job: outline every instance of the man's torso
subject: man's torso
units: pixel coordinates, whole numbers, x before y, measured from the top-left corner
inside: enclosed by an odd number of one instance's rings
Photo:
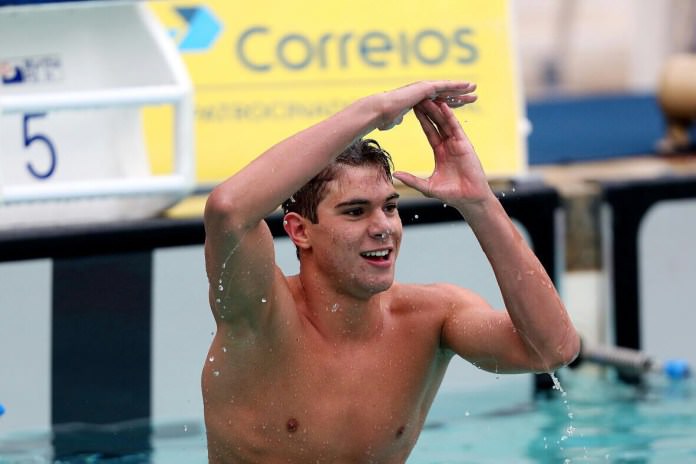
[[[368,340],[326,340],[303,313],[302,302],[291,281],[288,294],[275,299],[294,306],[295,318],[290,311],[275,311],[274,320],[262,337],[255,331],[220,323],[203,371],[203,387],[210,462],[403,462],[414,444],[451,356],[440,347],[441,310],[423,305],[428,293],[427,288],[396,285],[390,290],[390,302],[380,331]]]

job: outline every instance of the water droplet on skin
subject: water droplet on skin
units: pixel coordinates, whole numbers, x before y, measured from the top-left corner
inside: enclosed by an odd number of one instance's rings
[[[288,221],[287,220],[283,220],[283,224],[285,227],[288,223]]]
[[[267,299],[265,298],[261,298],[261,302],[264,303],[268,302],[267,301]]]
[[[221,285],[219,285],[218,288],[218,290],[222,292],[224,289],[225,288]]]
[[[224,346],[222,347],[222,351],[226,353],[227,352],[227,348],[228,347]]]
[[[216,303],[219,304],[221,303],[221,299],[220,298],[216,298]]]
[[[209,358],[209,362],[213,362],[215,359],[215,357],[214,356],[210,356]]]
[[[338,303],[334,303],[331,308],[331,312],[337,312],[340,307]]]
[[[220,371],[216,370],[214,370],[213,373],[214,376],[217,377],[220,375]]]

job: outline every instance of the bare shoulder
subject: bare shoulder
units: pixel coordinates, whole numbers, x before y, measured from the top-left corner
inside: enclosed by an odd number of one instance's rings
[[[399,283],[394,285],[395,298],[399,300],[407,299],[413,302],[419,302],[432,304],[440,302],[444,303],[455,302],[464,303],[471,302],[473,303],[481,298],[478,294],[471,290],[454,284],[439,282],[440,283],[421,284]]]
[[[434,283],[432,284],[396,284],[390,289],[391,297],[390,312],[395,322],[402,332],[408,333],[409,340],[414,344],[429,345],[437,346],[443,353],[452,354],[444,340],[445,329],[452,319],[464,319],[466,313],[475,313],[481,302],[480,297],[470,290],[449,283]]]
[[[473,308],[483,304],[483,298],[471,290],[449,283],[433,283],[429,284],[394,284],[392,310],[399,313],[423,312],[444,318],[453,310],[462,311],[469,307]]]

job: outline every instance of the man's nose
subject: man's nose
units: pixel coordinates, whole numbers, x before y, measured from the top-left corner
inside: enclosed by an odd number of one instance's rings
[[[381,212],[376,212],[372,219],[370,226],[369,232],[370,236],[379,240],[386,240],[393,233],[393,229],[392,224],[390,220],[383,211],[379,211]]]

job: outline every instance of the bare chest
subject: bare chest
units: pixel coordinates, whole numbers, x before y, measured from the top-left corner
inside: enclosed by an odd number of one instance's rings
[[[432,339],[394,332],[369,343],[332,344],[306,335],[295,336],[279,343],[255,341],[259,345],[240,349],[226,347],[218,363],[207,363],[204,373],[204,394],[206,406],[206,420],[210,436],[212,426],[217,429],[221,446],[238,441],[240,446],[261,454],[271,444],[286,455],[296,452],[306,453],[303,458],[331,455],[332,462],[340,462],[344,457],[359,453],[395,455],[408,452],[414,444],[447,364]],[[362,462],[370,462],[364,455]]]

